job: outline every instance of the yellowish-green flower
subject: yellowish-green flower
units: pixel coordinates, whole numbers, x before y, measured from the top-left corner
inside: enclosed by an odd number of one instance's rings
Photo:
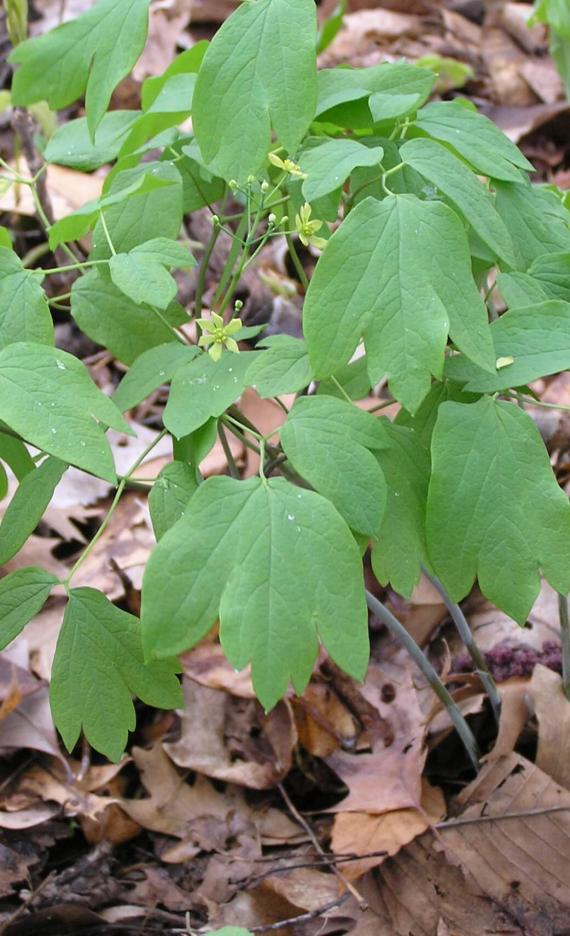
[[[300,178],[307,178],[306,174],[301,169],[299,165],[292,160],[288,158],[283,159],[277,155],[277,153],[273,152],[268,155],[269,161],[275,166],[283,171]]]
[[[300,209],[298,214],[295,217],[295,226],[302,244],[305,246],[311,245],[318,249],[324,249],[327,243],[326,239],[315,235],[323,226],[323,221],[319,220],[311,220],[312,207],[306,202]]]
[[[201,329],[203,333],[198,342],[199,346],[208,348],[208,353],[214,361],[219,361],[224,348],[234,353],[238,353],[239,349],[237,343],[233,337],[242,327],[242,321],[238,318],[233,319],[225,325],[222,316],[214,312],[211,319],[197,319],[196,322]]]

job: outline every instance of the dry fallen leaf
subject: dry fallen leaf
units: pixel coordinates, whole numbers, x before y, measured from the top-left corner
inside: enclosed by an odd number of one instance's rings
[[[494,746],[485,759],[488,763],[494,761],[513,752],[520,735],[529,720],[530,712],[528,702],[529,680],[514,678],[498,685],[501,702],[501,708],[498,734]]]
[[[530,695],[533,702],[538,723],[538,748],[536,756],[536,765],[553,779],[557,783],[570,790],[570,702],[564,694],[561,677],[551,670],[539,664],[535,668],[530,684]]]
[[[382,739],[375,740],[372,753],[336,751],[325,761],[346,784],[349,791],[347,797],[334,807],[334,812],[363,812],[379,814],[395,810],[420,807],[421,797],[421,777],[426,755],[425,741],[426,727],[413,681],[411,666],[406,655],[399,651],[392,661],[382,660],[381,664],[374,663],[370,665],[361,693],[365,700],[378,711],[380,716],[390,727],[393,738],[386,738],[388,747]]]
[[[256,789],[271,788],[283,779],[291,768],[292,752],[298,740],[290,706],[286,701],[280,702],[268,715],[264,715],[258,701],[237,699],[225,692],[204,687],[186,677],[184,681],[185,708],[181,711],[181,733],[179,741],[164,744],[164,750],[178,766],[191,769],[217,779]]]
[[[362,859],[341,865],[344,876],[350,880],[355,880],[373,868],[383,863],[387,857],[395,855],[403,847],[444,817],[446,810],[445,800],[441,791],[423,779],[420,809],[395,810],[381,815],[373,815],[366,813],[342,813],[335,816],[331,845],[333,851],[340,855],[362,855]]]

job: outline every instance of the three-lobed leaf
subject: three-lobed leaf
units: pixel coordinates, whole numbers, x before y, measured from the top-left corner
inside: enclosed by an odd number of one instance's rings
[[[12,498],[0,523],[0,566],[2,566],[18,552],[39,523],[50,502],[56,487],[68,466],[56,458],[48,457],[39,467],[25,475]]]
[[[27,441],[64,462],[77,466],[112,483],[117,480],[112,453],[105,435],[105,428],[110,427],[128,434],[133,434],[114,403],[97,388],[84,365],[69,353],[51,347],[22,342],[9,346],[0,352],[0,419]]]
[[[176,372],[182,365],[191,361],[201,352],[194,346],[185,345],[176,341],[170,341],[150,348],[136,357],[127,373],[117,388],[112,399],[122,412],[132,408],[142,401],[152,392],[170,381]]]
[[[174,708],[182,704],[182,694],[176,674],[177,666],[175,661],[167,660],[145,664],[143,658],[140,623],[137,618],[113,605],[102,593],[90,588],[78,588],[71,590],[56,648],[50,687],[50,700],[54,721],[69,752],[75,746],[82,730],[90,744],[113,761],[117,761],[124,751],[129,731],[133,730],[136,722],[132,696],[136,695],[148,704],[160,708]]]
[[[286,691],[290,679],[298,693],[303,691],[309,680],[321,640],[337,664],[358,679],[362,678],[368,659],[367,619],[359,551],[349,529],[329,501],[314,492],[302,490],[281,479],[237,481],[226,477],[213,477],[203,483],[193,497],[184,517],[162,538],[147,565],[144,575],[142,621],[144,647],[149,656],[169,656],[188,648],[205,635],[219,615],[222,645],[231,664],[239,670],[251,662],[254,687],[263,705],[270,709]]]
[[[497,361],[500,365],[494,375],[484,372],[461,356],[452,358],[447,363],[446,372],[451,378],[465,383],[465,390],[473,392],[495,392],[509,388],[523,386],[539,378],[565,370],[570,369],[570,304],[556,299],[533,305],[512,309],[492,323],[491,329]]]
[[[454,600],[458,601],[468,594],[476,578],[484,595],[520,623],[524,622],[539,592],[541,571],[554,588],[566,594],[570,589],[570,503],[554,477],[546,449],[531,417],[514,405],[485,397],[470,405],[448,402],[440,406],[431,446],[432,466],[427,505],[427,545],[433,568]]]
[[[117,253],[109,259],[109,272],[113,282],[134,304],[146,303],[162,310],[166,309],[175,297],[177,292],[177,283],[168,271],[170,267],[189,268],[195,266],[196,261],[183,245],[167,238],[158,237],[136,246],[128,253]]]
[[[260,0],[240,5],[217,32],[207,51],[198,76],[193,99],[193,123],[197,141],[206,164],[226,180],[234,178],[243,183],[260,169],[269,148],[273,129],[281,145],[292,154],[297,149],[314,115],[317,95],[316,59],[316,10],[313,0]]]
[[[305,342],[300,339],[285,335],[274,335],[263,340],[255,347],[267,349],[261,354],[257,355],[248,368],[246,376],[247,383],[253,387],[262,398],[297,392],[308,386],[312,378],[311,370]]]
[[[534,168],[521,152],[493,122],[466,103],[456,101],[432,102],[419,111],[415,126],[432,138],[452,147],[458,153],[479,173],[495,179],[517,183],[523,181],[523,172],[533,172]]]
[[[20,66],[16,71],[12,85],[12,104],[26,106],[45,99],[52,110],[62,109],[85,95],[88,126],[92,138],[106,111],[114,89],[121,80],[128,75],[142,52],[147,37],[149,0],[101,0],[77,18],[60,26],[48,33],[22,42],[11,53],[10,60]]]
[[[429,453],[413,430],[382,420],[386,443],[375,454],[385,478],[387,493],[385,509],[371,558],[373,571],[380,582],[385,586],[389,582],[398,593],[409,596],[420,578],[422,565],[426,560],[425,527],[425,512],[430,469]]]
[[[181,461],[173,461],[165,466],[160,472],[150,492],[148,501],[152,524],[157,541],[184,515],[190,499],[198,487],[196,470],[186,463]]]
[[[121,361],[129,365],[146,351],[167,342],[178,344],[171,328],[181,324],[187,319],[185,311],[174,301],[160,314],[143,302],[134,301],[126,296],[113,282],[103,278],[97,270],[91,270],[73,284],[71,295],[71,314],[83,333],[106,348]],[[170,281],[170,276],[164,271]]]
[[[425,202],[412,195],[390,196],[382,201],[368,198],[355,207],[330,240],[311,281],[304,308],[304,330],[313,371],[317,377],[327,377],[348,360],[362,336],[366,347],[368,371],[373,384],[386,373],[393,393],[409,411],[415,411],[429,390],[432,376],[441,377],[448,334],[465,354],[484,368],[494,372],[495,359],[484,305],[473,280],[466,234],[456,213],[441,202]]]
[[[355,140],[345,139],[330,139],[304,149],[301,153],[298,160],[300,167],[307,176],[302,182],[302,193],[307,202],[312,202],[329,194],[340,188],[356,167],[371,167],[379,165],[385,152],[381,146],[369,147]]]
[[[41,285],[43,276],[25,268],[21,260],[13,250],[0,245],[0,350],[12,343],[24,340],[48,345],[53,344],[54,338],[53,324],[46,297]]]
[[[383,422],[343,400],[320,395],[299,398],[281,430],[281,443],[284,451],[295,470],[319,492],[330,500],[347,522],[355,531],[373,536],[377,535],[384,512],[387,495],[386,483],[380,466],[372,451],[383,448],[387,443]]]
[[[201,426],[211,417],[219,417],[241,394],[246,384],[246,375],[250,365],[257,355],[257,352],[241,352],[237,354],[225,351],[219,361],[214,361],[208,354],[204,353],[176,370],[172,382],[169,397],[163,416],[164,424],[177,439],[189,434]]]
[[[29,621],[41,610],[51,591],[58,581],[54,575],[39,568],[33,567],[26,567],[15,571],[0,579],[0,650],[2,650],[18,636]]]
[[[405,143],[400,150],[401,159],[412,167],[442,192],[496,256],[509,267],[515,267],[514,249],[510,234],[495,208],[491,195],[463,162],[458,159],[443,145],[435,141],[419,138]]]

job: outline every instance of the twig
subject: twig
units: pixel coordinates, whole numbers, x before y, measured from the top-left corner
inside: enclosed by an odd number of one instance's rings
[[[476,642],[470,627],[459,605],[453,601],[439,579],[422,566],[423,573],[435,588],[441,596],[464,644],[473,662],[475,669],[488,696],[496,722],[499,723],[501,707],[501,699],[494,680],[481,651]]]
[[[501,815],[493,816],[488,815],[475,817],[470,817],[454,819],[435,824],[434,828],[438,830],[446,830],[462,826],[475,824],[495,822],[514,819],[518,819],[541,816],[559,812],[570,812],[570,805],[564,805],[540,808],[533,810],[509,813]]]
[[[318,854],[327,857],[315,834],[309,824],[299,812],[291,800],[282,783],[279,783],[278,788],[285,803],[292,816],[304,830],[308,836]],[[347,890],[357,901],[360,907],[363,911],[368,910],[368,903],[351,882],[347,880],[340,870],[333,863],[330,868]]]
[[[286,919],[273,924],[268,924],[253,926],[249,928],[252,933],[274,932],[284,928],[290,925],[311,921],[342,905],[348,900],[351,895],[345,891],[345,893],[324,905],[316,909],[297,916]]]
[[[396,617],[376,598],[367,589],[365,593],[368,607],[381,622],[385,624],[395,638],[408,652],[429,683],[431,687],[444,706],[457,732],[463,743],[470,760],[476,772],[479,772],[479,749],[474,736],[466,720],[429,660],[420,648],[411,635]]]

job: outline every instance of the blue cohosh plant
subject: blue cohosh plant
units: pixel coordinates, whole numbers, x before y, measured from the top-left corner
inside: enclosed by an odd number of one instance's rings
[[[63,124],[43,146],[44,160],[88,171],[112,162],[101,197],[51,225],[36,191],[39,181],[4,163],[3,182],[30,186],[52,250],[69,258],[54,269],[28,269],[14,252],[6,230],[0,236],[0,456],[20,482],[0,526],[0,565],[12,558],[31,534],[70,464],[117,487],[107,518],[63,583],[41,568],[23,568],[0,579],[0,634],[2,647],[15,638],[56,587],[63,585],[69,597],[55,657],[50,691],[54,720],[69,750],[83,732],[93,747],[119,758],[134,722],[133,694],[158,707],[180,704],[176,656],[202,639],[219,619],[221,645],[235,669],[251,664],[254,687],[264,707],[271,708],[290,685],[303,692],[322,644],[339,666],[361,680],[368,661],[367,604],[409,649],[451,713],[474,761],[474,740],[441,681],[399,622],[363,586],[362,555],[369,546],[376,579],[408,597],[425,569],[441,591],[496,705],[496,692],[457,605],[477,580],[486,597],[524,624],[544,576],[564,597],[570,589],[570,504],[555,480],[543,442],[525,406],[535,402],[528,383],[570,367],[570,216],[555,188],[530,184],[531,165],[517,148],[466,100],[429,101],[436,75],[404,61],[359,69],[316,69],[316,10],[313,0],[245,0],[212,39],[181,53],[162,75],[144,81],[139,111],[108,111],[111,93],[143,51],[149,0],[101,0],[80,18],[14,47],[12,104],[23,109],[43,100],[54,111],[85,97],[86,116]],[[93,589],[73,587],[74,574],[103,532],[146,452],[118,478],[106,431],[133,432],[123,415],[163,384],[170,385],[161,434],[172,438],[172,459],[149,489],[150,511],[158,543],[145,571],[140,622]],[[235,344],[253,332],[240,324],[236,287],[269,238],[285,238],[305,293],[302,340],[280,335],[260,340],[254,351]],[[101,393],[79,359],[55,347],[50,305],[69,309],[79,329],[130,368],[111,398]],[[204,243],[193,308],[181,308],[172,271],[196,264],[181,236],[182,216],[210,205],[211,237]],[[202,480],[199,466],[218,435],[234,434],[260,454],[260,476],[243,480],[229,456],[229,475]],[[279,435],[264,436],[240,411],[240,395],[250,385],[263,397],[297,394]],[[209,312],[204,307],[205,271],[221,230],[233,243]],[[401,409],[394,422],[356,406],[383,377]],[[47,300],[41,281],[59,272],[77,272],[70,295]],[[309,283],[296,247],[299,241],[320,257]],[[193,344],[185,326],[194,315],[199,327]],[[75,242],[93,233],[87,258]],[[192,115],[193,135],[181,128]],[[507,311],[497,316],[497,296]]]

